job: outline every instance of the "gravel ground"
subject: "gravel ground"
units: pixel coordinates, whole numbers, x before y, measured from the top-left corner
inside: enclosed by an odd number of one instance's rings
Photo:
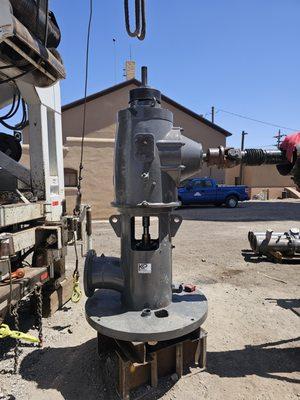
[[[154,391],[148,387],[142,391],[143,399],[187,399],[275,400],[300,399],[300,356],[299,347],[300,318],[290,309],[294,305],[299,305],[299,289],[300,283],[299,260],[275,264],[249,257],[247,235],[248,230],[263,230],[270,227],[276,230],[285,230],[299,225],[300,204],[294,201],[276,202],[246,202],[236,209],[206,207],[180,210],[185,219],[174,241],[174,281],[195,282],[209,299],[209,314],[204,326],[208,333],[208,348],[207,367],[205,371],[192,368],[190,372],[175,384],[169,377],[160,382],[159,387]],[[84,319],[84,299],[78,304],[68,304],[51,318],[44,321],[45,348],[40,350],[26,345],[22,347],[21,362],[19,375],[15,376],[5,373],[11,368],[13,360],[13,344],[8,341],[1,343],[0,360],[0,400],[60,400],[98,400],[117,399],[113,389],[112,376],[115,365],[113,357],[100,361],[97,356],[95,334]],[[94,224],[96,250],[107,255],[119,256],[119,243],[108,223]],[[72,267],[73,256],[70,252],[68,264]]]

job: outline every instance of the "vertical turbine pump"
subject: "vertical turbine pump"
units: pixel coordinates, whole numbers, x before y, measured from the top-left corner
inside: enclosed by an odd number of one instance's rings
[[[173,126],[173,113],[161,106],[161,92],[147,85],[147,67],[142,67],[142,86],[130,91],[128,108],[119,112],[115,149],[115,171],[114,175],[115,197],[113,204],[120,213],[110,217],[110,222],[116,234],[121,240],[121,259],[103,256],[97,257],[95,252],[90,252],[87,258],[85,268],[85,284],[86,294],[90,297],[86,304],[87,321],[100,333],[116,339],[130,341],[161,341],[180,337],[198,329],[207,316],[207,301],[203,294],[196,290],[191,293],[176,289],[172,282],[172,241],[182,221],[181,215],[172,214],[173,208],[180,205],[177,198],[177,187],[181,180],[188,178],[201,168],[203,154],[201,145],[182,135],[182,130]],[[153,224],[158,229],[155,236],[150,232]]]

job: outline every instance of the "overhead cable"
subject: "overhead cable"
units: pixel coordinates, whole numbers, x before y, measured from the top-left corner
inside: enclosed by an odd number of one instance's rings
[[[300,131],[300,129],[292,128],[279,125],[278,124],[260,120],[247,116],[236,113],[222,109],[218,108],[218,111],[221,112],[235,116],[241,118],[249,120],[266,125],[273,126],[273,127],[280,128],[291,131]]]

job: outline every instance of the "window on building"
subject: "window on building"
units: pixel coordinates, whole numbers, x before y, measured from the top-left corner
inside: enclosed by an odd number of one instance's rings
[[[77,185],[78,175],[77,170],[69,168],[65,168],[64,171],[65,188],[66,187],[76,187]]]

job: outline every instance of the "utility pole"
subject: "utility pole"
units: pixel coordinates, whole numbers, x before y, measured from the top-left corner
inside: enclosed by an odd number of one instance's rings
[[[282,138],[286,136],[285,134],[281,134],[281,130],[279,128],[278,133],[278,134],[273,137],[276,139],[277,139],[277,145],[276,143],[277,148],[280,148],[281,140]]]
[[[241,151],[245,150],[244,149],[245,135],[249,134],[248,133],[244,131],[242,131],[241,140]],[[243,183],[243,165],[241,162],[240,167],[239,180],[239,184],[242,185]]]
[[[211,108],[211,122],[214,123],[215,112],[215,108],[213,105]],[[209,177],[212,178],[212,167],[210,167],[209,170]]]
[[[117,82],[117,55],[116,40],[117,39],[113,38],[113,45],[114,61],[114,79],[116,85]]]

